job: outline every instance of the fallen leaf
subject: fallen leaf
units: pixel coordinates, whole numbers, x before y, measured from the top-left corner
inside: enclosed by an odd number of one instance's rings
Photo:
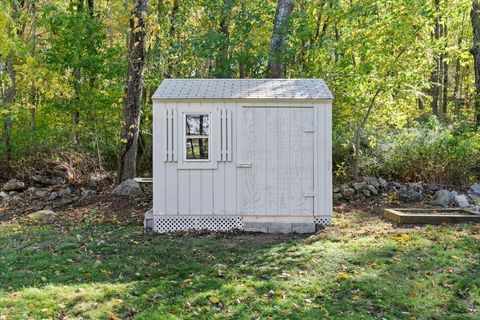
[[[342,280],[346,280],[350,278],[350,276],[346,273],[342,272],[338,272],[340,273],[337,273],[337,278],[338,278]]]
[[[209,297],[209,301],[213,304],[216,304],[220,302],[220,300],[218,296],[214,295],[213,295]]]

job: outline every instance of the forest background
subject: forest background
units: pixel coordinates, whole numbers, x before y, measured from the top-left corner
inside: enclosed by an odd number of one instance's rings
[[[420,181],[449,185],[465,185],[480,178],[480,114],[478,98],[480,68],[479,64],[480,18],[478,1],[460,0],[277,0],[136,0],[1,0],[0,5],[0,70],[1,178],[7,179],[26,170],[40,170],[42,161],[82,162],[107,171],[117,170],[122,178],[123,162],[132,137],[135,141],[133,154],[135,170],[128,175],[151,176],[152,158],[152,106],[150,98],[163,78],[323,78],[334,94],[334,172],[336,181],[344,181],[364,175],[373,175],[404,181]]]

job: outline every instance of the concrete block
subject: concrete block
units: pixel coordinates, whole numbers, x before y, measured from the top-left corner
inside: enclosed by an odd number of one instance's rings
[[[313,222],[303,222],[301,223],[291,223],[292,230],[294,228],[308,228],[315,227],[315,223]]]
[[[304,234],[313,233],[317,230],[316,229],[314,224],[313,227],[300,227],[292,228],[292,232],[297,232],[295,233]]]
[[[266,222],[244,222],[244,228],[268,228],[271,224],[272,223]]]
[[[268,228],[264,227],[246,227],[244,226],[243,230],[247,232],[259,232],[266,233],[268,232]]]
[[[291,223],[273,223],[272,226],[268,227],[268,233],[282,233],[284,234],[292,232],[292,230]]]

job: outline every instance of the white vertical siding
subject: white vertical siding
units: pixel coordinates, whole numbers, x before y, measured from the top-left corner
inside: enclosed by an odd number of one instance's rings
[[[324,176],[325,174],[325,200],[324,215],[331,215],[333,210],[333,188],[332,149],[332,102],[323,104],[325,110],[324,115],[326,122],[324,133],[325,143],[325,148],[326,166]]]
[[[160,214],[165,212],[165,161],[167,156],[166,151],[166,144],[167,140],[165,136],[166,130],[166,118],[165,103],[153,102],[153,136],[158,138],[153,139],[153,155],[154,153],[153,170],[154,181],[153,190],[153,196],[155,200],[153,206],[154,214]]]
[[[278,135],[275,139],[278,145],[278,173],[277,200],[278,204],[277,213],[279,215],[288,215],[290,212],[290,191],[291,183],[289,175],[290,171],[290,165],[289,161],[290,147],[289,143],[290,135],[290,128],[289,109],[281,107],[278,110]],[[271,158],[272,162],[276,159]]]
[[[230,131],[231,134],[230,139],[227,135],[227,142],[231,142],[231,145],[228,162],[224,162],[224,190],[223,188],[224,196],[224,203],[223,214],[228,215],[238,215],[237,210],[237,176],[238,172],[236,166],[238,158],[237,141],[239,135],[235,134],[237,131],[237,124],[236,119],[239,118],[237,111],[239,107],[237,103],[231,102],[227,102],[223,105],[229,112],[231,118],[229,122],[228,122],[232,127]],[[215,173],[216,175],[220,175],[220,173]]]
[[[307,190],[316,191],[315,183],[316,179],[314,178],[315,160],[315,148],[310,146],[315,146],[314,139],[317,129],[314,125],[315,121],[314,110],[305,108],[301,110],[302,125],[302,129],[305,134],[302,137],[302,149],[304,150],[302,154],[302,170],[312,170],[312,174],[302,174],[302,190]],[[314,196],[307,195],[309,196],[304,196],[302,206],[302,214],[306,214],[314,211]],[[315,195],[314,191],[313,195]]]
[[[289,199],[290,215],[301,215],[303,212],[303,206],[305,189],[302,181],[304,176],[307,180],[311,169],[313,174],[313,167],[303,167],[302,157],[310,155],[309,149],[310,150],[314,144],[308,145],[303,145],[302,142],[305,133],[302,122],[302,108],[289,108],[289,130],[290,134],[289,141],[289,162],[290,166],[289,181],[290,186],[289,193]]]
[[[222,101],[217,103],[179,102],[160,103],[154,102],[154,162],[153,166],[154,178],[154,215],[182,215],[310,215],[330,215],[332,206],[331,188],[331,104],[302,102],[288,103],[254,103],[228,102]],[[178,163],[183,160],[184,139],[183,132],[183,113],[200,110],[211,112],[210,155],[216,162],[216,168],[196,169],[179,168]],[[222,115],[230,115],[229,130],[224,126],[220,126]],[[171,110],[168,127],[174,129],[173,136],[167,138],[167,110]],[[229,144],[229,153],[222,153],[221,146],[227,140]],[[238,163],[252,163],[252,168],[237,168]],[[172,156],[166,152],[173,149]]]
[[[331,132],[332,128],[331,111],[331,103],[323,103],[314,105],[315,107],[317,116],[315,118],[317,122],[317,131],[315,135],[316,139],[316,150],[317,156],[315,164],[316,166],[316,172],[315,176],[317,180],[316,185],[317,188],[315,206],[315,215],[321,216],[326,215],[330,215],[332,210],[332,176],[331,161],[332,149]]]
[[[260,215],[266,215],[266,185],[267,151],[266,153],[267,144],[265,143],[267,134],[267,125],[266,108],[259,108],[255,110],[254,117],[254,138],[253,147],[254,151],[253,160],[253,167],[254,177],[253,181],[254,187],[254,201],[253,205],[255,214]]]
[[[266,214],[271,215],[278,212],[278,207],[277,194],[278,196],[277,188],[279,184],[279,165],[278,161],[271,161],[271,159],[279,159],[279,146],[276,142],[279,134],[279,125],[278,127],[279,112],[279,108],[266,108],[266,125],[265,123],[266,131],[266,153],[268,156],[268,164],[266,167],[266,188],[265,192],[266,200]]]

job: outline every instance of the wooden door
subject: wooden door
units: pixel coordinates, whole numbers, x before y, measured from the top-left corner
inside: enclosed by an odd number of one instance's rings
[[[294,216],[304,216],[313,215],[314,177],[314,117],[313,108],[307,107],[255,107],[241,107],[241,125],[239,129],[239,150],[237,166],[240,185],[239,192],[240,213],[244,215]]]

